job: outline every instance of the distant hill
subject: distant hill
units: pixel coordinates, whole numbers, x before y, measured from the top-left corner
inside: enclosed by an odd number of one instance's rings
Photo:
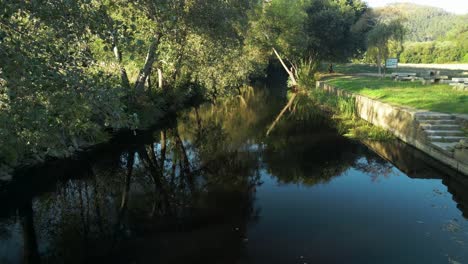
[[[448,32],[456,28],[462,28],[468,24],[468,15],[456,15],[439,8],[408,3],[394,3],[380,8],[376,8],[375,11],[382,19],[386,20],[398,18],[403,19],[405,25],[408,30],[407,34],[406,41],[417,42],[432,41],[444,38]]]

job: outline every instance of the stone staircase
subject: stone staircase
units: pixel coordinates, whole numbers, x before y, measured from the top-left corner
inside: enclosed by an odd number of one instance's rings
[[[428,142],[429,143],[438,149],[452,156],[453,155],[454,147],[463,139],[467,139],[467,138],[460,125],[453,115],[440,113],[430,112],[422,112],[420,113],[416,113],[415,117],[419,124],[420,128],[424,133]]]

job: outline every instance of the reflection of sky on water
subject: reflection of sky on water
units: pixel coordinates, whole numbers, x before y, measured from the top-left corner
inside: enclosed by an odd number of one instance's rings
[[[372,180],[373,175],[351,168],[338,177],[334,177],[329,183],[310,186],[295,184],[278,184],[277,178],[263,171],[261,179],[264,184],[257,189],[256,204],[261,210],[258,221],[249,228],[249,245],[247,253],[251,263],[293,263],[298,260],[311,263],[319,262],[332,263],[445,263],[449,260],[468,260],[468,220],[463,218],[441,180],[410,179],[393,166],[391,176],[381,178],[377,181]]]

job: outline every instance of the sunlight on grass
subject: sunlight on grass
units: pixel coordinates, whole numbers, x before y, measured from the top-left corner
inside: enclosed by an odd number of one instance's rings
[[[423,85],[419,82],[397,82],[387,79],[382,79],[370,77],[356,77],[351,79],[343,77],[337,77],[326,81],[328,83],[351,92],[357,93],[375,99],[395,105],[406,106],[432,111],[451,113],[459,113],[468,114],[468,92],[464,91],[459,91],[453,90],[451,86],[443,84],[437,85]]]

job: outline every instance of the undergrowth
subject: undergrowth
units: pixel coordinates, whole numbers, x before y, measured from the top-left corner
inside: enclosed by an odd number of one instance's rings
[[[352,97],[346,97],[336,96],[321,90],[315,89],[310,89],[309,94],[309,98],[326,111],[331,114],[334,125],[340,134],[353,139],[364,140],[385,141],[395,139],[392,133],[382,128],[373,125],[358,117],[356,111],[355,99]]]

